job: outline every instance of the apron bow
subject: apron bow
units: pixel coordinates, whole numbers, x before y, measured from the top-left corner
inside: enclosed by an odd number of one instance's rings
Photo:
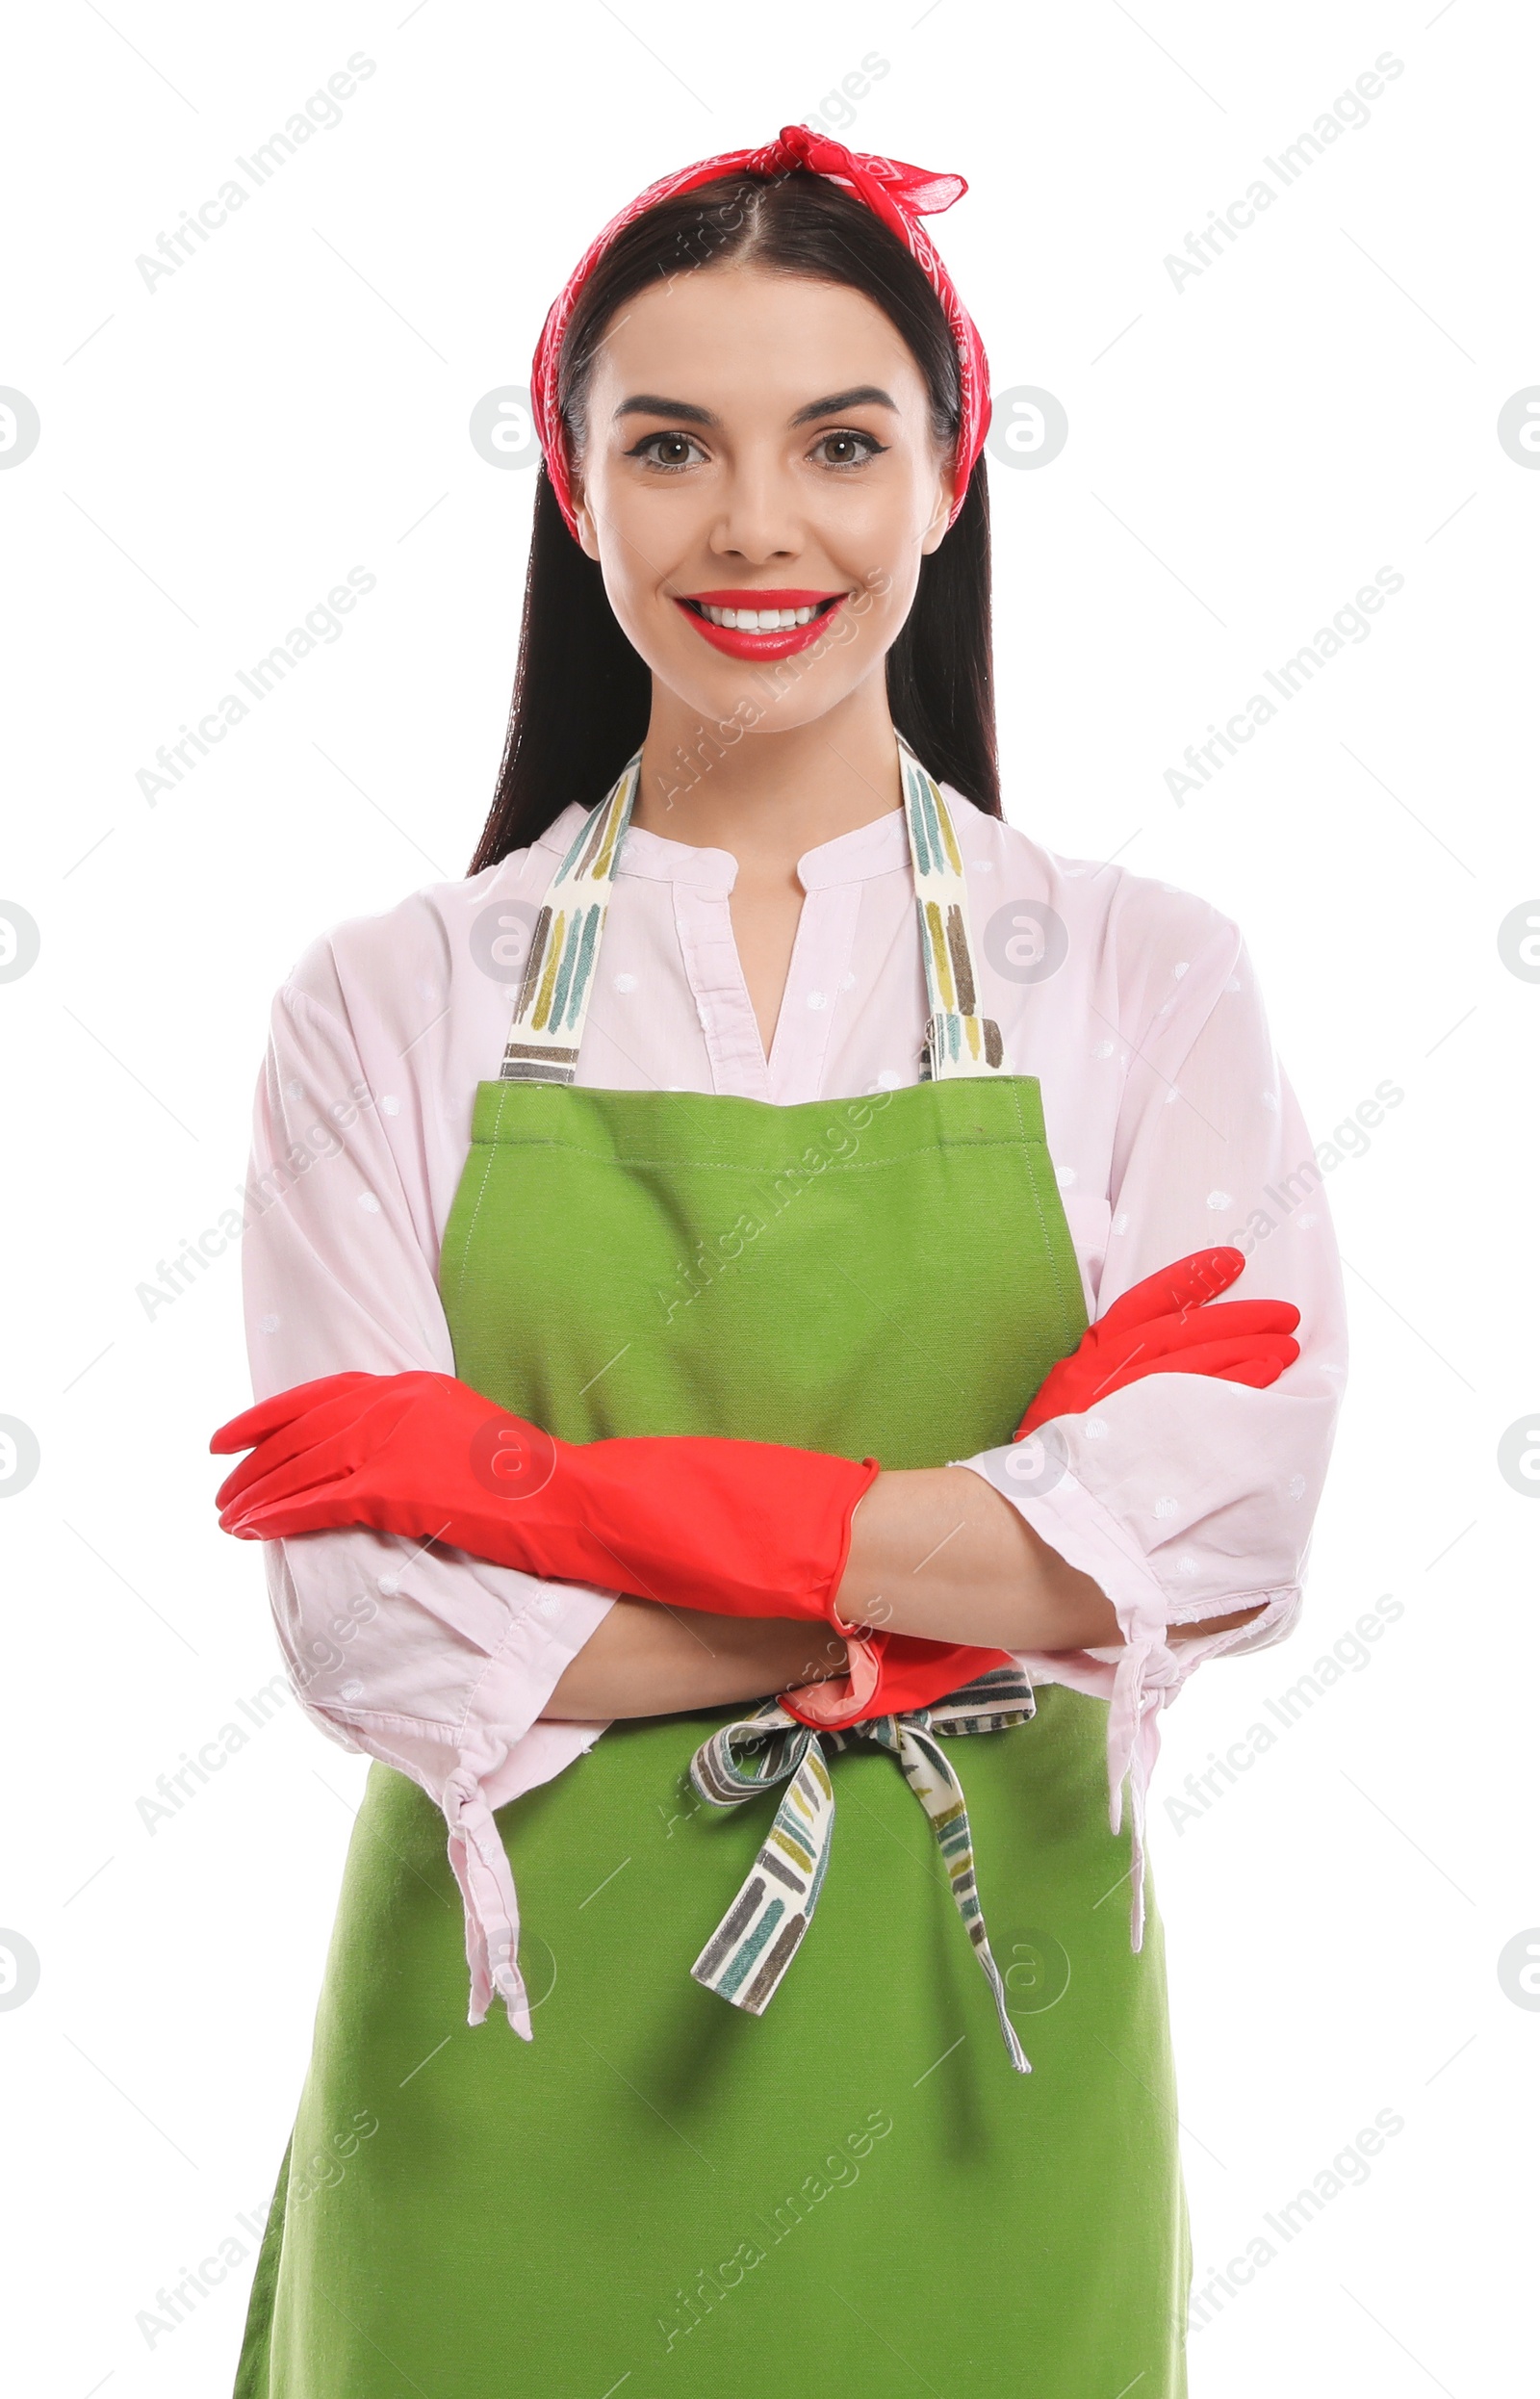
[[[735,1898],[689,1971],[695,1979],[747,2013],[762,2015],[808,1929],[821,1890],[832,1843],[835,1804],[828,1756],[864,1738],[890,1751],[929,1817],[946,1865],[952,1895],[992,1993],[1004,2042],[1014,2069],[1031,2072],[1006,2007],[1005,1986],[990,1949],[978,1892],[971,1831],[962,1786],[935,1735],[966,1735],[1002,1730],[1027,1721],[1036,1714],[1032,1684],[1017,1667],[996,1667],[936,1705],[818,1733],[770,1700],[753,1715],[720,1727],[695,1753],[690,1777],[701,1797],[717,1809],[736,1806],[775,1784],[788,1784],[764,1843]]]

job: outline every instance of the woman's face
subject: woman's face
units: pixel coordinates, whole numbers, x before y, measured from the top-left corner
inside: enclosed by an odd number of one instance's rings
[[[588,385],[577,499],[582,548],[599,562],[617,620],[656,679],[703,719],[786,729],[814,720],[837,705],[879,665],[910,612],[923,556],[937,548],[946,529],[953,477],[932,436],[925,382],[908,346],[881,309],[855,289],[731,266],[688,272],[627,303],[610,325]]]

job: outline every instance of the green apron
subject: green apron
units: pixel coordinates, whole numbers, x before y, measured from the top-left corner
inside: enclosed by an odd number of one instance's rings
[[[375,1762],[351,1841],[299,2112],[281,2171],[253,2287],[235,2399],[718,2399],[784,2372],[811,2393],[860,2399],[914,2388],[953,2399],[1183,2399],[1189,2247],[1158,1914],[1133,1953],[1125,1915],[1130,1840],[1107,1828],[1104,1703],[1051,1685],[995,1729],[948,1733],[946,1708],[815,1743],[835,1811],[805,1937],[758,2012],[697,1974],[762,1862],[783,1787],[724,1793],[722,1763],[808,1739],[771,1703],[614,1722],[579,1760],[495,1814],[515,1876],[532,2041],[499,2021],[467,2026],[462,1914],[439,1809],[408,1777]],[[636,761],[569,853],[540,919],[501,1075],[477,1087],[471,1152],[446,1231],[439,1277],[461,1379],[564,1438],[713,1432],[929,1467],[1010,1441],[1031,1392],[1085,1328],[1080,1280],[1045,1143],[1038,1081],[1003,1071],[997,1029],[976,1014],[957,844],[937,787],[905,750],[905,790],[930,994],[929,1080],[874,1097],[782,1107],[736,1097],[572,1087],[583,1012]],[[908,1726],[964,1784],[977,1889],[971,1923],[946,1849],[896,1752]],[[985,1958],[1033,2071],[1014,2072]]]

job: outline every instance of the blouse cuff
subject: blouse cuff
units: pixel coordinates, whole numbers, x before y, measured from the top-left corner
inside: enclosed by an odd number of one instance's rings
[[[484,2022],[494,1992],[501,1997],[510,2025],[526,2042],[533,2039],[528,1995],[518,1962],[519,1910],[509,1860],[493,1812],[540,1777],[528,1753],[542,1748],[540,1714],[562,1673],[613,1604],[613,1595],[562,1586],[513,1616],[504,1640],[470,1697],[461,1730],[460,1753],[440,1799],[449,1828],[449,1856],[464,1903],[467,1958],[471,1977],[469,2025]],[[562,1726],[569,1748],[577,1735],[587,1748],[604,1727],[599,1722],[589,1727]]]
[[[539,1716],[561,1674],[613,1604],[613,1595],[561,1585],[512,1615],[504,1638],[471,1689],[458,1725],[326,1704],[327,1730],[411,1776],[440,1807],[448,1826],[448,1854],[462,1898],[470,1986],[469,2025],[484,2022],[494,1994],[501,1998],[510,2026],[526,2042],[533,2039],[528,1995],[518,1962],[520,1917],[512,1871],[494,1811],[582,1753],[603,1731],[604,1723],[548,1723]],[[559,1588],[559,1606],[546,1609]]]
[[[1014,1447],[953,1462],[966,1466],[1004,1494],[1043,1540],[1071,1565],[1096,1582],[1114,1607],[1123,1638],[1121,1648],[1077,1652],[1089,1661],[1105,1661],[1096,1682],[1111,1682],[1107,1741],[1110,1825],[1115,1834],[1121,1831],[1123,1785],[1129,1783],[1132,1883],[1130,1939],[1136,1952],[1142,1945],[1145,1906],[1145,1843],[1146,1798],[1160,1741],[1158,1718],[1191,1670],[1190,1662],[1171,1648],[1166,1637],[1172,1610],[1161,1583],[1118,1521],[1066,1466],[1049,1489],[1030,1497],[1014,1486],[1010,1465],[1021,1456]]]

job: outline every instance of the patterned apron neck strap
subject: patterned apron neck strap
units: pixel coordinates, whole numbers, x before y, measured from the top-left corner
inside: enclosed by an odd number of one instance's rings
[[[538,914],[500,1071],[501,1079],[570,1084],[574,1082],[615,867],[639,784],[641,751],[627,765],[603,803],[586,817],[553,875]]]
[[[937,784],[900,735],[898,744],[928,997],[925,1079],[978,1076],[1005,1071],[1003,1045],[997,1021],[980,1015],[962,860],[951,816]]]
[[[539,911],[500,1071],[501,1079],[573,1084],[619,853],[639,787],[641,751],[636,752],[599,807],[585,819],[553,875]],[[984,1075],[1004,1071],[1003,1044],[997,1022],[980,1015],[962,861],[952,819],[939,787],[900,735],[897,746],[929,1004],[922,1080]]]

